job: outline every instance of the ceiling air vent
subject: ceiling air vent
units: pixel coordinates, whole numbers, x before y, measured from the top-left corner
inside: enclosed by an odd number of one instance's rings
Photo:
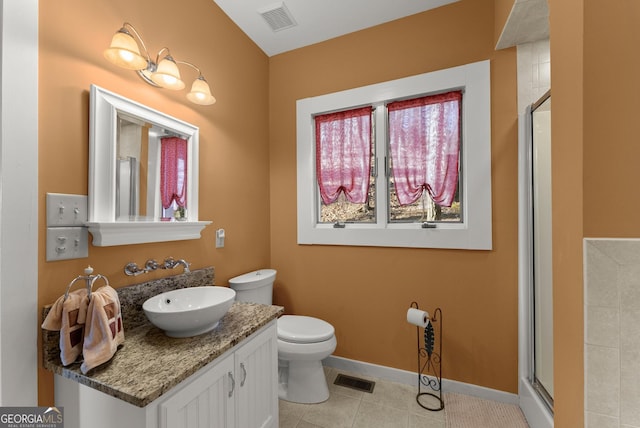
[[[291,14],[284,3],[278,3],[257,11],[263,17],[274,32],[280,31],[286,29],[293,27],[297,25]]]

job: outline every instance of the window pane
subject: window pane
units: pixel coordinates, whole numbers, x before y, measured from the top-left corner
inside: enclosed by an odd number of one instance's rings
[[[374,176],[375,155],[371,106],[357,109],[316,116],[316,170],[320,209],[318,217],[320,223],[375,222],[375,193]]]
[[[366,202],[362,204],[358,204],[350,202],[341,194],[337,201],[329,205],[324,204],[321,199],[320,219],[319,223],[375,223],[376,219],[375,214],[375,181],[372,176],[370,183],[369,192],[369,196]]]
[[[409,205],[400,205],[398,200],[393,182],[393,178],[391,178],[389,188],[389,222],[393,223],[414,222],[441,222],[462,223],[461,205],[459,201],[459,191],[457,191],[451,207],[441,206],[433,202],[429,196],[425,191],[420,199]]]
[[[459,165],[462,91],[453,91],[445,93],[395,102],[388,104],[389,140],[389,175],[388,180],[389,222],[462,222],[459,193],[460,183]]]

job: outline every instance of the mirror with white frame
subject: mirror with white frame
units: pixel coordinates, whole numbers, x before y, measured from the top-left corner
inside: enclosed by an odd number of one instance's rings
[[[107,246],[191,239],[198,239],[203,228],[212,222],[198,220],[198,173],[199,129],[193,125],[91,84],[90,97],[90,129],[88,215],[87,227],[93,236],[93,244],[97,246]]]

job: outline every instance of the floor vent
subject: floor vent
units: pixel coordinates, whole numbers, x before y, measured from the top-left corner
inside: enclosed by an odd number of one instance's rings
[[[334,382],[335,385],[346,387],[365,392],[372,393],[375,386],[375,382],[363,379],[342,374],[338,374]]]
[[[263,17],[274,32],[275,32],[293,27],[297,25],[293,17],[284,3],[279,3],[258,11],[259,14]]]

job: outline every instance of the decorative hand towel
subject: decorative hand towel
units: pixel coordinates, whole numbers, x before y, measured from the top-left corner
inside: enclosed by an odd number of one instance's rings
[[[69,293],[65,300],[65,294],[57,299],[52,306],[41,327],[44,329],[54,331],[60,331],[60,338],[59,343],[61,363],[65,366],[71,364],[82,354],[85,323],[89,302],[87,289],[80,289]]]
[[[93,368],[110,360],[117,350],[118,346],[124,342],[124,335],[120,304],[117,293],[112,287],[106,285],[91,293],[91,297],[87,313],[83,350],[84,360],[81,366],[82,373],[85,374]]]

